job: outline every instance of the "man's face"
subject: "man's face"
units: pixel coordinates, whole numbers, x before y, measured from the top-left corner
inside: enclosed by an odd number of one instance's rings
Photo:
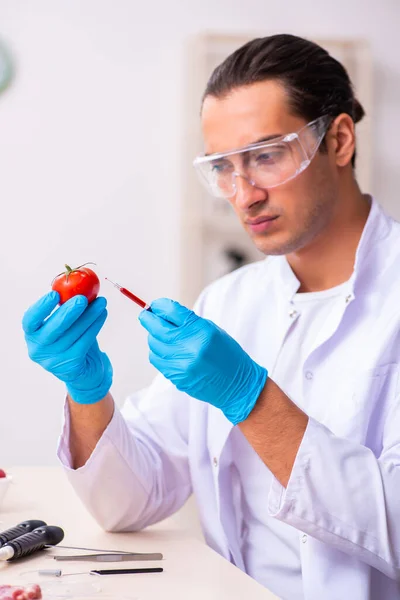
[[[236,195],[229,199],[239,219],[259,250],[267,255],[287,254],[298,251],[307,246],[318,237],[332,220],[335,212],[338,194],[337,172],[334,160],[330,154],[317,152],[310,165],[298,176],[287,182],[271,189],[262,189],[254,187],[243,177],[236,177]],[[265,81],[236,89],[227,96],[219,99],[209,96],[205,99],[202,112],[202,125],[206,154],[212,154],[245,147],[272,134],[278,136],[298,131],[307,123],[303,118],[291,114],[286,91],[280,83],[273,81]],[[260,222],[262,218],[269,219]]]

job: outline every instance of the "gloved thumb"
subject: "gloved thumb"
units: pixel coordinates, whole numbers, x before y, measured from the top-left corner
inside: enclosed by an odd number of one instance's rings
[[[151,303],[151,310],[155,315],[160,317],[176,326],[180,326],[186,323],[190,319],[197,318],[194,312],[175,301],[167,298],[159,298]]]

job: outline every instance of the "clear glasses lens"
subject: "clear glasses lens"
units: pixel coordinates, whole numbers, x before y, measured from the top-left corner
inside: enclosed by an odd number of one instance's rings
[[[282,142],[282,143],[244,151],[204,163],[201,167],[203,171],[203,176],[214,195],[230,198],[235,192],[236,177],[240,174],[256,187],[265,188],[276,186],[292,177],[300,167],[299,155],[293,144]]]
[[[265,189],[277,186],[295,177],[309,165],[318,148],[327,128],[327,121],[321,118],[314,122],[309,124],[297,133],[286,136],[276,143],[260,144],[241,151],[232,152],[205,159],[197,159],[194,164],[203,182],[212,194],[217,197],[231,198],[236,192],[236,180],[238,176],[243,177],[256,187]]]

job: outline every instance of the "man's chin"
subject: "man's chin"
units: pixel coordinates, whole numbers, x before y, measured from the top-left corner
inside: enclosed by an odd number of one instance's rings
[[[263,254],[267,256],[280,256],[289,254],[299,249],[299,243],[295,241],[291,240],[284,240],[271,237],[267,240],[265,235],[265,237],[258,235],[251,235],[251,239],[258,250]]]

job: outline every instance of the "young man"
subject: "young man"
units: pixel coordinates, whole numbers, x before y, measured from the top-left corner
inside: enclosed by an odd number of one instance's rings
[[[149,333],[150,360],[162,374],[147,390],[130,398],[120,413],[109,392],[113,373],[108,357],[99,350],[95,337],[106,319],[105,299],[99,298],[88,307],[82,296],[69,301],[47,318],[59,301],[56,293],[47,294],[24,316],[24,329],[31,358],[67,383],[66,421],[59,452],[73,486],[103,528],[120,531],[140,529],[178,510],[193,491],[196,495],[206,542],[281,598],[315,600],[379,600],[400,598],[400,395],[399,372],[400,338],[399,283],[400,225],[385,215],[376,201],[361,193],[354,176],[355,144],[354,124],[364,115],[344,68],[317,45],[294,36],[282,35],[254,40],[234,53],[212,75],[203,98],[202,121],[206,154],[194,162],[210,192],[228,199],[254,243],[268,258],[224,277],[203,292],[193,312],[165,298],[152,303],[152,312],[141,312],[140,321]],[[107,486],[103,486],[103,472],[107,472]]]

